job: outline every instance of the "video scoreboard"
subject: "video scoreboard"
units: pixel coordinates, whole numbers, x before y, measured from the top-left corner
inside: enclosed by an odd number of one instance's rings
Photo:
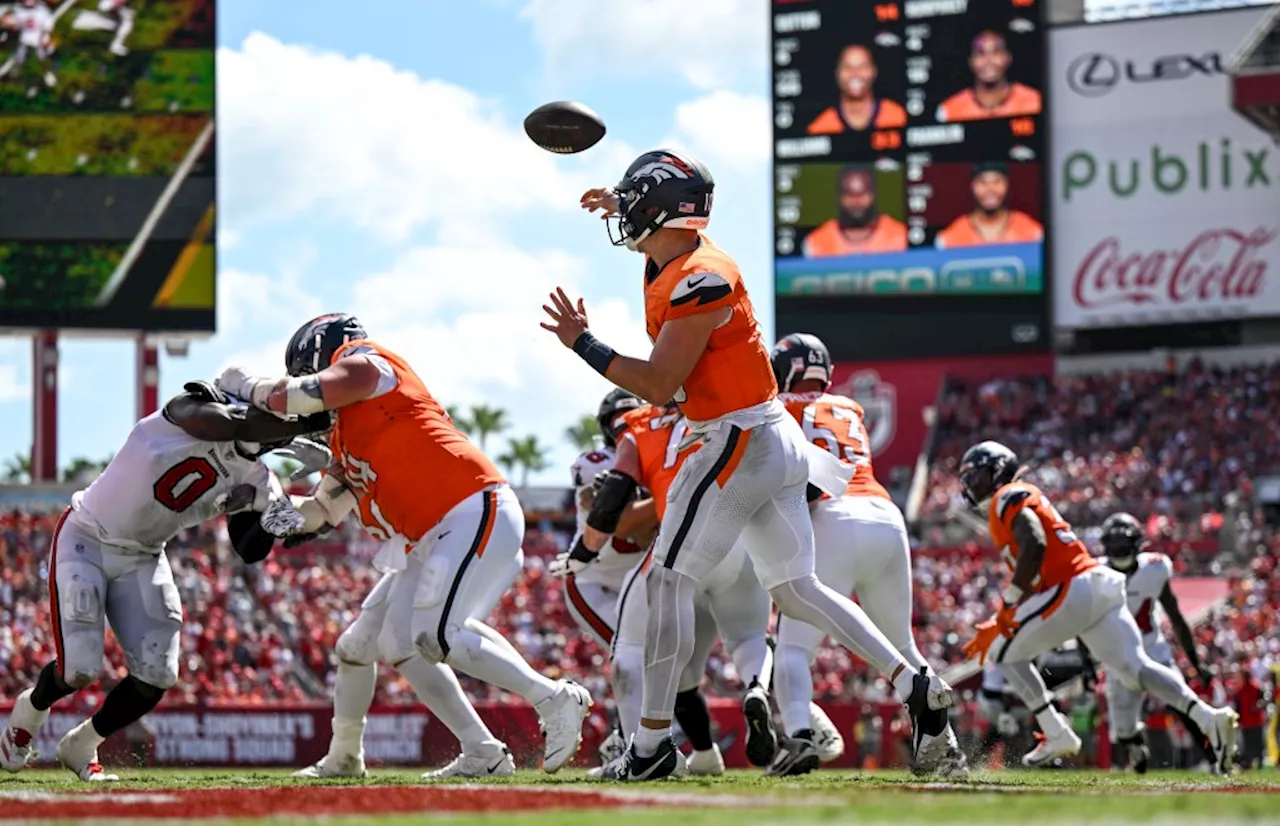
[[[1046,201],[1046,32],[1037,0],[773,0],[772,21],[775,220],[775,286],[779,335],[802,330],[822,335],[839,359],[879,359],[1043,350],[1049,347],[1049,312],[1045,273]]]

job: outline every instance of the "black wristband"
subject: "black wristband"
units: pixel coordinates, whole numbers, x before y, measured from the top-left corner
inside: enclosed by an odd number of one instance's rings
[[[572,349],[576,353],[594,369],[603,376],[616,356],[616,352],[612,348],[596,339],[589,331],[584,331],[574,342]]]

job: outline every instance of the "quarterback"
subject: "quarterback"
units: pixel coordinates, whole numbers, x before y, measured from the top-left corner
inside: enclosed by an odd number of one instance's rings
[[[1003,668],[1008,681],[1037,719],[1045,738],[1023,759],[1027,766],[1040,766],[1077,753],[1083,745],[1063,715],[1054,708],[1051,696],[1032,658],[1078,636],[1107,669],[1108,681],[1117,680],[1129,690],[1150,692],[1169,706],[1188,715],[1208,737],[1218,771],[1229,772],[1236,741],[1238,715],[1230,708],[1213,708],[1197,698],[1177,673],[1152,659],[1144,650],[1141,633],[1126,605],[1126,576],[1096,560],[1039,488],[1019,480],[1019,463],[1012,449],[989,440],[971,447],[963,456],[958,472],[965,498],[973,507],[986,506],[992,540],[1012,574],[997,614],[977,626],[977,636],[965,646],[966,653],[984,663],[988,655]]]
[[[829,494],[845,490],[851,472],[830,454],[810,445],[778,399],[769,357],[737,264],[703,233],[711,213],[714,182],[704,165],[683,153],[658,149],[637,157],[614,188],[588,190],[581,206],[616,220],[614,243],[645,255],[643,281],[647,330],[654,345],[647,360],[621,356],[590,331],[584,303],[557,290],[544,308],[551,320],[542,324],[598,372],[617,385],[657,404],[674,398],[701,447],[685,461],[670,486],[653,563],[644,580],[649,604],[642,715],[637,733],[612,774],[622,780],[660,779],[680,772],[684,760],[671,739],[671,719],[680,677],[694,650],[695,591],[743,536],[760,582],[785,616],[814,624],[887,674],[917,727],[916,753],[933,759],[945,743],[946,709],[953,701],[950,688],[936,676],[915,670],[849,599],[820,584],[814,573],[813,536],[805,496],[810,481]]]
[[[339,662],[332,743],[325,759],[301,773],[305,776],[363,776],[363,737],[366,714],[373,698],[378,659],[394,666],[463,745],[459,759],[424,778],[511,775],[515,767],[507,748],[488,731],[463,692],[450,666],[525,698],[539,713],[545,734],[544,770],[554,773],[575,754],[591,699],[582,686],[550,679],[533,670],[509,642],[483,622],[522,569],[523,513],[517,498],[493,463],[460,432],[405,359],[371,340],[354,316],[328,313],[300,326],[285,349],[286,379],[253,378],[240,368],[229,368],[217,379],[220,386],[279,416],[333,411],[336,421],[328,444],[339,470],[323,479],[314,496],[297,503],[308,522],[299,529],[305,534],[334,525],[354,510],[368,534],[384,543],[374,563],[386,573],[363,603],[361,613],[335,644]]]
[[[42,669],[35,685],[21,692],[0,741],[0,765],[12,773],[23,769],[32,755],[32,742],[55,702],[96,682],[103,664],[105,623],[109,623],[124,653],[129,674],[112,689],[95,715],[69,731],[56,746],[56,758],[82,781],[115,781],[98,762],[97,749],[106,738],[149,713],[178,678],[182,607],[164,547],[179,532],[228,513],[228,531],[235,550],[249,564],[266,558],[276,538],[299,528],[304,520],[259,457],[303,434],[328,429],[329,417],[323,414],[285,421],[245,406],[205,382],[192,382],[163,408],[139,421],[101,475],[85,490],[75,493],[52,534],[49,564],[50,609],[56,657]]]

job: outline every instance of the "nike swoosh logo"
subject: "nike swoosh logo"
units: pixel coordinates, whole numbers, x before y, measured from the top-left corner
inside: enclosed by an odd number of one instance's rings
[[[488,773],[492,774],[498,770],[504,764],[505,760],[500,760],[492,766],[488,767]]]
[[[691,278],[686,281],[686,288],[691,290],[696,288],[701,283],[706,280],[706,276],[704,275],[695,280]]]
[[[451,530],[446,530],[438,535],[437,540],[442,539],[451,533]]]

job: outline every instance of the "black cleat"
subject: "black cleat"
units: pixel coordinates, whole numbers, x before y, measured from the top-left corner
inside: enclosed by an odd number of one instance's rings
[[[742,704],[742,711],[746,722],[747,736],[745,747],[747,758],[752,765],[760,767],[770,767],[777,750],[777,740],[772,728],[771,714],[767,694],[757,681],[753,681],[747,691]]]
[[[813,731],[804,728],[785,740],[765,774],[773,777],[804,775],[818,768],[820,761],[819,754],[814,742]]]

